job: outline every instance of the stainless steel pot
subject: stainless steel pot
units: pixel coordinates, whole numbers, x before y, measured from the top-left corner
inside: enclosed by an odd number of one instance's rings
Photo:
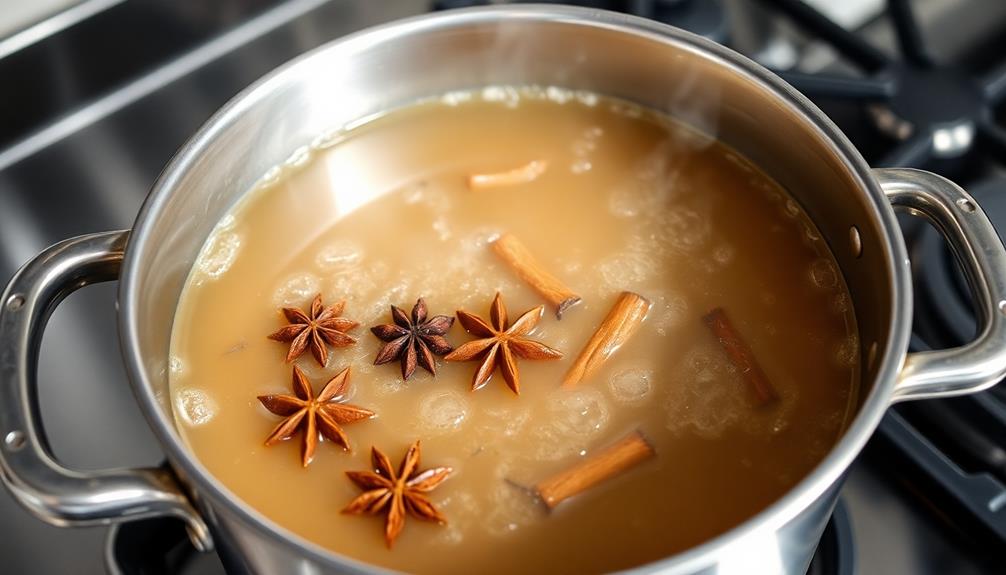
[[[155,184],[131,232],[110,232],[69,239],[46,250],[16,273],[0,301],[0,457],[4,482],[22,504],[46,522],[67,526],[114,523],[166,514],[186,521],[193,541],[204,550],[215,545],[230,568],[258,573],[370,572],[373,568],[326,551],[277,526],[237,499],[189,454],[176,431],[167,390],[168,344],[176,303],[189,270],[210,231],[231,205],[271,168],[303,153],[319,133],[428,96],[478,86],[532,84],[587,90],[628,99],[680,117],[741,150],[791,191],[818,225],[836,255],[853,296],[862,344],[864,390],[857,416],[841,440],[815,470],[776,503],[738,527],[698,547],[641,568],[676,573],[804,573],[849,466],[893,401],[963,394],[993,385],[1006,371],[1006,251],[984,213],[965,191],[939,176],[915,170],[872,170],[824,114],[776,76],[736,53],[694,35],[653,22],[607,12],[566,7],[516,6],[450,12],[398,22],[333,42],[277,70],[232,100],[181,149]],[[167,454],[171,468],[78,472],[59,465],[47,448],[36,405],[36,360],[45,320],[63,297],[88,283],[119,279],[119,323],[123,355],[137,400]],[[912,315],[912,291],[906,250],[890,205],[929,219],[943,233],[966,273],[975,298],[980,330],[972,344],[946,351],[906,354]]]

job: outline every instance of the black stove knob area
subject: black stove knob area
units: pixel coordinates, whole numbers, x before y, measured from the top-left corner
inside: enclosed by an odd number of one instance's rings
[[[729,42],[729,23],[723,0],[575,0],[560,3],[572,5],[616,11],[648,18],[690,31],[720,43]],[[440,10],[488,5],[499,3],[488,0],[435,0],[431,6],[433,10]],[[523,2],[515,1],[508,3],[517,4]]]

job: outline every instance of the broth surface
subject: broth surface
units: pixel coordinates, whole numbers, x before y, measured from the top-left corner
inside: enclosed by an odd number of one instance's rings
[[[838,440],[856,402],[859,350],[850,298],[828,248],[800,208],[778,185],[734,151],[671,120],[613,100],[551,90],[488,90],[405,108],[352,129],[248,194],[219,225],[188,280],[173,327],[171,389],[179,429],[200,461],[235,494],[277,523],[340,554],[397,570],[425,573],[585,573],[631,567],[674,554],[730,529],[776,500],[808,473]],[[488,243],[503,231],[519,237],[541,264],[584,298],[558,321],[549,307],[532,337],[565,353],[561,361],[520,361],[521,395],[513,395],[498,372],[484,389],[469,391],[477,362],[438,362],[435,379],[420,368],[403,384],[398,363],[371,365],[382,343],[368,328],[391,322],[390,304],[408,311],[422,295],[432,316],[462,309],[486,319],[495,292],[501,292],[511,318],[545,301],[492,253]],[[255,397],[269,393],[290,394],[291,365],[283,363],[288,346],[265,337],[286,324],[279,307],[307,308],[317,292],[328,305],[345,299],[343,316],[360,322],[354,346],[330,349],[326,369],[306,353],[295,362],[307,373],[316,394],[334,374],[351,365],[350,403],[376,411],[377,418],[344,426],[352,451],[321,441],[309,468],[300,466],[300,436],[268,448],[262,443],[281,418],[265,410]],[[391,551],[383,539],[383,519],[339,513],[360,491],[343,472],[370,469],[370,447],[378,446],[396,466],[413,440],[422,439],[422,468],[449,465],[454,473],[429,496],[449,521],[444,527],[410,518]],[[656,457],[561,504],[551,512],[517,485],[533,485],[636,430],[643,432]],[[559,388],[563,376],[623,289],[638,292],[654,304],[639,330],[600,370],[571,390]],[[780,397],[757,407],[750,388],[701,318],[716,306],[724,308]],[[532,161],[545,162],[547,169],[530,183],[469,190],[469,174],[507,171]],[[455,347],[473,339],[456,320],[446,337]]]

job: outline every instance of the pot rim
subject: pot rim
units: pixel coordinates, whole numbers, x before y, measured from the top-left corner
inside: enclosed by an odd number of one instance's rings
[[[611,30],[678,47],[746,78],[768,90],[780,104],[805,120],[849,171],[874,208],[870,214],[886,240],[879,245],[892,281],[888,288],[893,308],[887,328],[890,335],[878,356],[877,379],[849,427],[823,460],[785,495],[739,525],[699,545],[671,556],[630,569],[626,572],[697,568],[713,563],[712,557],[735,543],[765,529],[777,529],[798,516],[840,480],[872,434],[889,405],[897,377],[905,358],[909,337],[906,326],[911,317],[912,293],[906,266],[895,264],[907,261],[907,251],[890,205],[861,155],[835,124],[803,95],[767,69],[732,50],[697,35],[658,22],[604,10],[554,5],[512,5],[471,8],[426,14],[377,26],[329,42],[280,66],[239,93],[215,113],[173,157],[154,184],[137,217],[123,263],[118,298],[120,305],[119,330],[127,372],[139,405],[170,461],[211,507],[222,506],[260,534],[273,539],[280,535],[282,543],[321,565],[360,572],[384,571],[379,567],[336,553],[299,536],[247,505],[218,480],[186,448],[171,419],[160,408],[142,366],[136,317],[139,294],[135,288],[142,265],[139,254],[146,252],[149,234],[182,175],[219,133],[255,103],[296,74],[299,63],[334,49],[352,54],[400,36],[477,24],[527,21],[550,22]]]

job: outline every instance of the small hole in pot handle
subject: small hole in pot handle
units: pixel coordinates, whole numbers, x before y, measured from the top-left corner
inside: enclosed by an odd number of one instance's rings
[[[956,205],[964,211],[970,213],[976,211],[976,205],[969,199],[965,198],[961,198],[956,201]]]

